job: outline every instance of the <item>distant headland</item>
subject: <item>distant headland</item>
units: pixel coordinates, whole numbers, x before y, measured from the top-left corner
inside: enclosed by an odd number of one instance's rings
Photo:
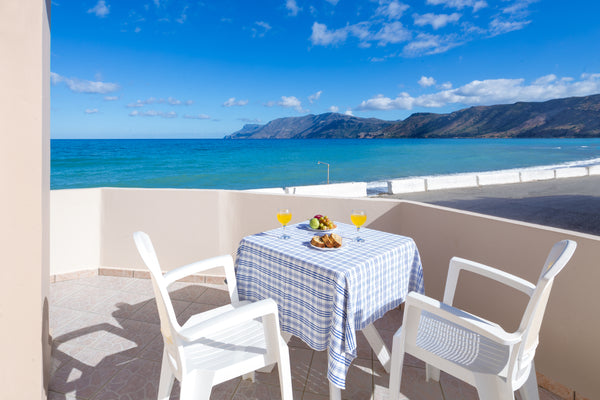
[[[600,137],[600,94],[590,96],[555,99],[543,102],[518,102],[513,104],[469,107],[448,114],[416,113],[403,120],[395,121],[387,121],[374,118],[363,118],[335,113],[328,113],[298,117],[278,118],[263,125],[255,124],[247,124],[240,130],[224,138],[229,139],[293,139],[346,138],[350,139],[363,138],[367,139],[388,138],[585,138]]]

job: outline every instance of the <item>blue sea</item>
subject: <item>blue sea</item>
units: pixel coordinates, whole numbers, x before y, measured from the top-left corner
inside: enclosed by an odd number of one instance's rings
[[[600,139],[403,139],[369,140],[336,139],[266,140],[178,139],[86,140],[52,139],[51,144],[51,189],[102,187],[241,189],[263,188],[321,184],[327,182],[327,166],[317,162],[321,161],[330,164],[330,182],[367,181],[372,188],[380,187],[384,180],[416,176],[489,171],[540,166],[567,166],[600,164]]]

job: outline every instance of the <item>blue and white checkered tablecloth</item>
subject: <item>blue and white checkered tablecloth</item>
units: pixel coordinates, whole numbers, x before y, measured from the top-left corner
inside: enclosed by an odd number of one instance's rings
[[[411,238],[361,227],[360,236],[366,240],[361,243],[354,242],[356,227],[338,222],[336,231],[343,239],[343,246],[336,250],[317,250],[310,245],[310,240],[316,233],[308,228],[307,223],[288,226],[285,231],[291,238],[286,240],[281,239],[281,228],[245,237],[240,243],[237,253],[236,268],[238,291],[241,300],[257,301],[266,298],[273,298],[278,305],[281,329],[300,338],[312,348],[318,351],[329,350],[328,378],[337,387],[344,389],[347,369],[356,355],[356,331],[361,330],[403,302],[410,291],[424,292],[423,276],[420,258],[416,245]]]

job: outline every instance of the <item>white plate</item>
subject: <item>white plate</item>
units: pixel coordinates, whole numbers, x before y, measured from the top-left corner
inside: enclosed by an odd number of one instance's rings
[[[325,251],[336,251],[341,249],[345,246],[344,245],[343,243],[342,246],[335,248],[323,247],[323,248],[315,246],[311,243],[309,241],[310,246],[315,249]]]

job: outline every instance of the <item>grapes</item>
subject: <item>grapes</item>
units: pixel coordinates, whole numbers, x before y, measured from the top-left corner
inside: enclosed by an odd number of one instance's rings
[[[319,228],[317,229],[324,230],[328,230],[333,229],[337,227],[329,217],[318,214],[314,217],[318,220],[319,224]]]

